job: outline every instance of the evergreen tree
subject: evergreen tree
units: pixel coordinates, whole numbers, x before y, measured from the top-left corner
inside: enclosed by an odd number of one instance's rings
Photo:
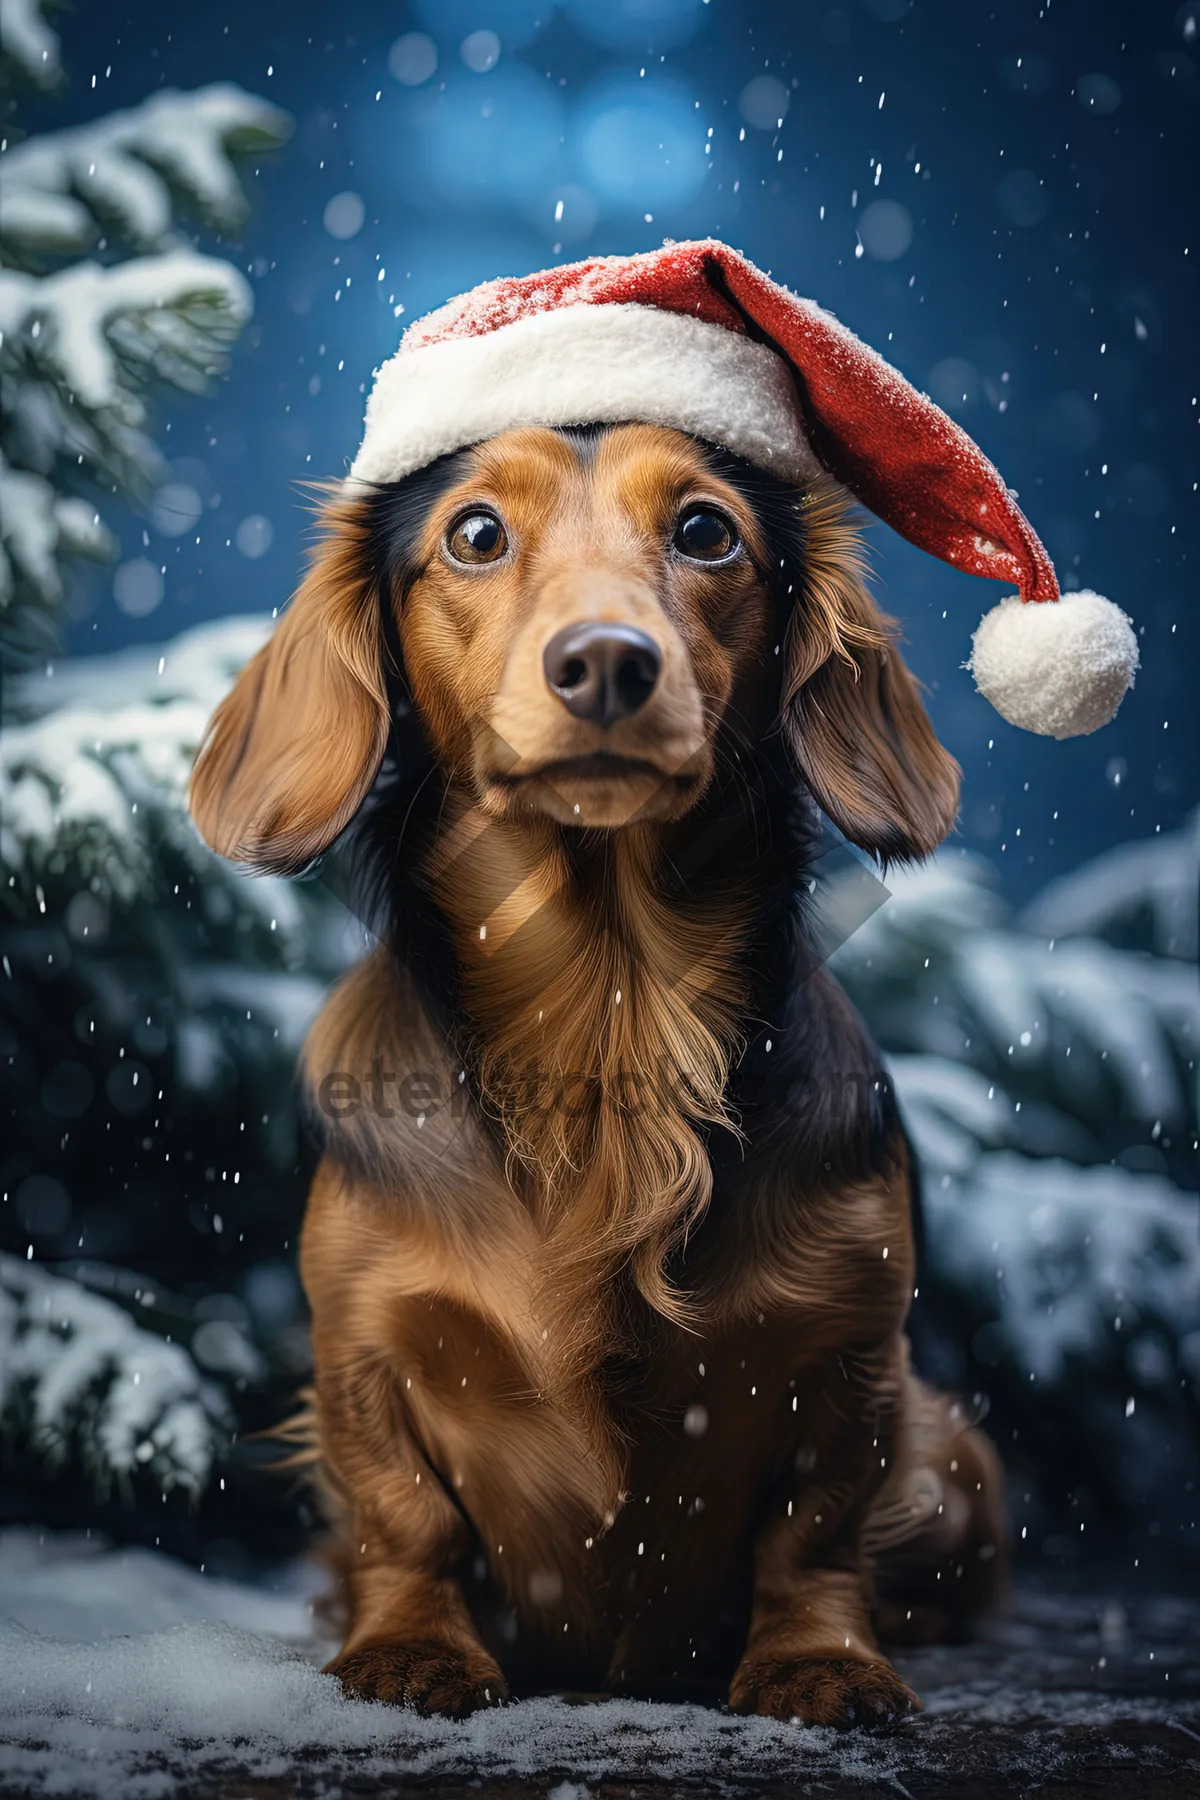
[[[245,1221],[285,1259],[296,1208],[296,1139],[288,1092],[302,1009],[316,1000],[317,980],[288,971],[322,968],[300,897],[228,878],[195,839],[182,807],[182,789],[206,714],[266,628],[256,622],[207,646],[202,632],[177,669],[137,656],[40,693],[5,682],[0,1059],[5,1070],[0,1232],[19,1262],[6,1262],[0,1282],[0,1413],[11,1501],[20,1510],[40,1481],[84,1518],[93,1492],[174,1488],[197,1495],[228,1446],[234,1417],[225,1388],[242,1399],[265,1370],[244,1329],[249,1313],[222,1266]],[[201,393],[228,368],[228,351],[253,310],[248,282],[226,257],[198,250],[182,221],[223,238],[248,212],[238,165],[287,139],[291,121],[272,105],[225,82],[188,93],[160,91],[142,105],[61,131],[24,136],[18,125],[21,92],[56,92],[64,82],[58,40],[36,0],[0,0],[0,650],[10,673],[54,650],[73,558],[109,559],[117,549],[110,521],[123,501],[146,502],[166,468],[148,426],[156,386]],[[263,1262],[255,1292],[291,1385],[297,1291],[287,1261]],[[28,1263],[33,1255],[56,1263],[55,1278]],[[126,1405],[135,1384],[146,1414]]]
[[[0,125],[0,649],[27,661],[54,648],[66,569],[73,558],[108,559],[117,547],[103,514],[117,495],[143,502],[162,478],[162,458],[147,430],[149,393],[157,383],[199,393],[227,367],[226,351],[253,311],[249,285],[228,260],[196,251],[176,222],[178,209],[220,234],[238,228],[247,206],[235,162],[284,141],[291,123],[279,109],[224,82],[189,93],[162,90],[140,106],[80,126],[22,138],[11,113]],[[62,81],[58,44],[35,0],[0,0],[0,91],[19,92],[23,83],[52,92]]]

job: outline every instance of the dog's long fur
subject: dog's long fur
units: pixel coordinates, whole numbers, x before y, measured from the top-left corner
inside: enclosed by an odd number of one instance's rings
[[[887,859],[928,854],[953,822],[958,772],[933,733],[890,626],[870,601],[841,491],[825,479],[801,496],[725,454],[653,427],[513,434],[365,497],[330,501],[312,570],[277,632],[216,715],[194,777],[192,811],[213,846],[263,869],[301,869],[344,832],[380,945],[336,990],[309,1039],[305,1071],[326,1139],[304,1229],[302,1267],[313,1316],[316,1434],[350,1607],[345,1646],[332,1665],[350,1690],[456,1713],[538,1685],[728,1697],[739,1708],[836,1723],[882,1721],[912,1701],[876,1639],[958,1629],[992,1597],[1004,1557],[997,1465],[982,1435],[910,1373],[903,1327],[914,1278],[907,1151],[878,1051],[819,958],[807,904],[822,809],[850,839]],[[522,813],[505,730],[538,732],[546,695],[518,669],[534,600],[513,598],[509,638],[498,637],[437,562],[438,518],[475,481],[539,524],[537,605],[568,619],[591,561],[637,619],[656,606],[683,648],[665,733],[682,734],[695,676],[697,752],[614,827],[560,819],[556,797]],[[744,523],[746,554],[732,573],[647,575],[652,507],[690,483],[716,492]],[[577,563],[554,559],[554,508],[585,510],[587,482],[625,495],[629,520],[600,504]],[[469,693],[499,696],[486,716],[467,713]]]

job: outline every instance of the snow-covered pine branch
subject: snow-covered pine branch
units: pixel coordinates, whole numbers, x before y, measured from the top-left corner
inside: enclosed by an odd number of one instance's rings
[[[199,393],[225,365],[219,353],[246,324],[254,307],[248,283],[229,263],[184,249],[110,266],[87,262],[42,279],[7,270],[0,272],[0,339],[9,381],[46,383],[65,402],[57,419],[18,412],[18,439],[46,471],[54,454],[83,454],[104,473],[101,445],[64,440],[62,429],[77,415],[92,421],[94,431],[129,429],[143,424],[147,409],[139,388],[153,378]]]
[[[1195,1323],[1200,1281],[1200,1252],[1195,1201],[1160,1175],[1133,1173],[1110,1165],[1082,1168],[1056,1158],[1032,1159],[1001,1151],[982,1156],[966,1181],[928,1184],[928,1228],[936,1239],[941,1274],[972,1291],[984,1310],[1001,1322],[995,1337],[1013,1356],[1024,1378],[1054,1383],[1088,1367],[1095,1376],[1109,1363],[1135,1382],[1200,1378],[1200,1345],[1187,1345]],[[1159,1357],[1146,1346],[1134,1350],[1129,1371],[1121,1371],[1124,1347],[1153,1332]]]
[[[84,125],[27,139],[8,150],[3,161],[3,191],[0,195],[0,252],[7,263],[26,263],[43,253],[68,254],[92,248],[103,235],[118,236],[142,251],[162,250],[180,242],[172,224],[180,200],[205,224],[225,231],[239,228],[248,208],[233,159],[280,145],[290,133],[290,120],[280,109],[230,83],[215,83],[193,92],[163,90],[141,104]]]
[[[1147,1130],[1181,1129],[1193,1113],[1200,1016],[1192,983],[1181,981],[1176,963],[1084,936],[1054,940],[1015,927],[984,863],[968,856],[943,855],[923,868],[891,873],[891,897],[835,952],[830,965],[867,1016],[884,1048],[895,1055],[943,1059],[959,1073],[974,1068],[1017,1124],[1015,1144],[1035,1154],[1060,1154],[1082,1161],[1106,1159],[1107,1134],[1117,1121]],[[1085,869],[1075,879],[1080,892],[1088,881]]]
[[[0,730],[0,777],[7,799],[0,827],[0,855],[17,883],[54,888],[56,876],[64,875],[72,891],[86,885],[108,905],[156,900],[164,861],[182,858],[209,883],[220,883],[227,867],[210,857],[191,826],[184,805],[190,768],[212,708],[268,633],[269,621],[252,617],[202,625],[171,645],[142,647],[110,657],[80,659],[28,678],[16,687],[11,705],[19,720]],[[297,917],[288,885],[269,881],[265,895],[273,917],[282,919],[285,942]],[[234,873],[237,891],[252,906],[264,884],[239,881]]]
[[[104,562],[117,554],[117,541],[91,503],[79,497],[60,494],[50,482],[25,470],[12,469],[0,452],[0,614],[10,605],[18,588],[23,585],[45,597],[48,604],[57,605],[63,594],[61,565],[69,556]]]
[[[249,878],[205,848],[186,813],[187,779],[207,718],[271,627],[265,618],[223,620],[198,627],[172,643],[68,662],[14,682],[8,693],[13,720],[0,734],[0,854],[7,874],[1,894],[5,957],[0,969],[0,1041],[12,1058],[5,1074],[40,1162],[65,1184],[61,1224],[35,1236],[38,1255],[72,1254],[83,1226],[87,1253],[140,1259],[157,1232],[190,1231],[189,1216],[248,1226],[253,1240],[291,1206],[298,1131],[293,1086],[296,1055],[326,986],[362,948],[362,932],[322,883]],[[122,1185],[132,1179],[164,1199],[142,1226],[90,1235],[90,1219],[115,1205],[131,1220]]]
[[[253,1013],[275,1044],[275,1058],[286,1068],[321,997],[316,972],[329,976],[346,963],[345,916],[321,887],[274,879],[250,880],[204,847],[187,816],[185,788],[209,714],[272,627],[267,618],[236,618],[201,625],[168,645],[133,648],[109,657],[77,659],[19,682],[11,698],[19,719],[0,732],[0,783],[7,797],[0,829],[0,855],[9,873],[10,906],[67,924],[78,940],[77,963],[125,927],[160,952],[160,982],[177,1000],[182,1075],[210,1081],[220,1049],[219,1019]],[[144,909],[156,916],[152,940],[136,926]]]
[[[1084,867],[1051,883],[1024,911],[1020,920],[1025,929],[1040,936],[1059,938],[1093,935],[1119,946],[1149,950],[1160,956],[1195,961],[1198,951],[1197,889],[1200,884],[1200,812],[1198,808],[1181,831],[1115,847]]]
[[[1191,1380],[1200,1398],[1200,1334],[1195,1329],[1200,1280],[1200,1230],[1195,1197],[1158,1173],[1138,1172],[1107,1162],[1081,1164],[1062,1155],[1032,1154],[1040,1130],[979,1072],[941,1058],[896,1056],[888,1063],[921,1170],[929,1264],[935,1278],[969,1295],[974,1310],[991,1316],[994,1360],[1010,1357],[1025,1380],[1055,1382],[1087,1366],[1092,1386],[1110,1380],[1122,1398],[1137,1381]],[[1162,1355],[1152,1367],[1148,1349],[1134,1350],[1131,1370],[1123,1372],[1123,1350],[1150,1331]]]
[[[109,268],[88,262],[44,279],[0,269],[0,614],[4,637],[13,647],[48,648],[53,639],[38,631],[39,617],[56,610],[63,593],[62,563],[74,555],[105,561],[117,547],[94,504],[62,488],[82,475],[99,484],[133,493],[145,491],[160,470],[159,452],[141,428],[146,420],[145,389],[156,380],[197,393],[226,366],[224,351],[252,314],[251,290],[239,272],[219,259],[178,251]]]
[[[57,1278],[34,1264],[0,1253],[0,1431],[53,1468],[77,1461],[101,1491],[145,1472],[164,1492],[177,1487],[198,1496],[206,1486],[212,1466],[228,1445],[233,1422],[221,1388],[202,1377],[186,1350],[139,1327],[123,1308],[71,1281]]]
[[[30,82],[45,90],[53,89],[62,78],[59,39],[41,15],[41,0],[0,0],[0,58],[10,63]]]
[[[160,472],[160,453],[145,432],[147,388],[158,381],[198,393],[226,367],[225,349],[252,315],[250,286],[232,264],[185,250],[109,267],[88,262],[43,278],[0,269],[0,454],[4,455],[8,492],[0,554],[0,619],[8,646],[28,653],[52,647],[53,631],[44,629],[62,597],[61,562],[70,554],[109,555],[114,543],[94,505],[68,490],[80,479],[134,495],[144,494]]]
[[[1197,1008],[1194,983],[1181,966],[1183,893],[1194,893],[1194,826],[1177,834],[1121,848],[1053,885],[1014,922],[985,863],[968,856],[945,854],[923,869],[891,874],[892,894],[838,949],[830,961],[883,1046],[921,1174],[925,1231],[922,1303],[939,1380],[990,1394],[1002,1442],[1041,1443],[1026,1477],[1032,1489],[1070,1440],[1068,1480],[1105,1493],[1116,1515],[1181,1488],[1200,1418],[1200,1334],[1196,1330],[1200,1245],[1195,1195],[1185,1187],[1196,1129]]]
[[[0,1042],[8,1106],[24,1120],[21,1158],[10,1165],[0,1220],[3,1247],[56,1262],[63,1290],[79,1282],[93,1291],[79,1302],[87,1321],[109,1295],[142,1326],[168,1329],[225,1391],[251,1429],[271,1421],[291,1400],[282,1390],[264,1418],[259,1359],[235,1315],[268,1314],[272,1365],[289,1383],[303,1368],[305,1351],[298,1285],[282,1263],[300,1204],[294,1073],[297,1051],[329,981],[351,958],[347,915],[321,884],[247,879],[206,850],[186,814],[186,788],[192,760],[210,712],[272,627],[266,617],[207,623],[173,643],[76,660],[14,680],[7,695],[12,722],[0,732],[1,858]],[[33,1444],[52,1484],[51,1448],[65,1435],[40,1426],[25,1382],[7,1422],[24,1453]],[[120,1263],[151,1265],[160,1274],[152,1304],[120,1273]],[[43,1333],[22,1352],[26,1371],[32,1356],[76,1355]],[[97,1437],[92,1397],[81,1423],[99,1468],[109,1440]],[[187,1295],[170,1304],[160,1284],[164,1270]],[[10,1354],[0,1321],[0,1369],[8,1370]]]
[[[1109,1518],[1127,1525],[1144,1509],[1153,1533],[1190,1535],[1189,1503],[1200,1418],[1200,1331],[1196,1330],[1200,1258],[1196,1198],[1160,1175],[1106,1164],[1081,1167],[1057,1157],[1036,1158],[999,1150],[982,1154],[967,1174],[934,1178],[926,1160],[927,1283],[935,1303],[952,1319],[959,1346],[941,1373],[955,1385],[988,1390],[1002,1447],[1009,1439],[1031,1485],[1043,1490],[1047,1473],[1055,1472],[1069,1494],[1083,1487]],[[922,1154],[928,1156],[929,1141],[919,1127],[915,1134]]]
[[[162,91],[142,105],[78,127],[9,143],[0,160],[0,645],[28,661],[54,648],[65,564],[76,555],[107,559],[117,546],[97,511],[96,493],[120,493],[142,501],[162,475],[161,457],[147,430],[147,392],[159,383],[198,394],[226,369],[228,348],[252,316],[250,285],[228,261],[194,251],[173,225],[178,205],[213,229],[233,230],[247,212],[236,159],[283,143],[291,128],[286,113],[229,83],[220,83],[189,93]],[[43,86],[54,86],[58,44],[33,0],[0,0],[0,77],[16,67]],[[53,268],[48,258],[77,258],[89,249],[109,257]],[[146,253],[120,263],[111,258],[115,241]]]

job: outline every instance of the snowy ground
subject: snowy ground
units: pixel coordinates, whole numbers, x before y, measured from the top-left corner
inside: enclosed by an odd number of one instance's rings
[[[454,1725],[346,1700],[316,1666],[324,1652],[311,1631],[312,1573],[296,1566],[261,1587],[208,1578],[151,1551],[112,1549],[83,1539],[12,1530],[0,1536],[0,1794],[129,1800],[171,1795],[316,1799],[417,1787],[446,1794],[470,1788],[580,1800],[602,1783],[604,1795],[685,1790],[934,1795],[999,1795],[1051,1783],[1057,1793],[1200,1795],[1200,1602],[1160,1595],[1139,1600],[1025,1588],[988,1643],[913,1654],[901,1666],[929,1705],[926,1715],[891,1738],[841,1736],[692,1708],[620,1702],[587,1705],[540,1698]]]

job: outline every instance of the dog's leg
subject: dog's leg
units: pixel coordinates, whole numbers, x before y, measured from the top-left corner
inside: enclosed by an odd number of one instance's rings
[[[817,1375],[806,1408],[809,1443],[802,1446],[796,1473],[774,1497],[756,1542],[753,1604],[747,1647],[731,1684],[730,1703],[735,1710],[840,1727],[890,1725],[921,1704],[879,1650],[871,1624],[870,1581],[860,1542],[867,1510],[890,1461],[897,1390],[897,1347],[866,1355],[843,1353]]]
[[[317,1378],[322,1451],[344,1500],[345,1566],[351,1606],[351,1628],[343,1648],[327,1668],[353,1696],[413,1706],[421,1711],[459,1717],[506,1700],[508,1690],[501,1670],[480,1642],[457,1576],[468,1550],[466,1525],[448,1492],[406,1431],[398,1394],[386,1369],[361,1365],[350,1369],[324,1368]]]
[[[903,1443],[896,1464],[871,1509],[864,1540],[875,1571],[876,1622],[885,1642],[911,1644],[965,1638],[976,1620],[1002,1603],[1008,1579],[1008,1534],[1004,1511],[1002,1469],[995,1449],[980,1429],[969,1424],[962,1402],[938,1393],[910,1373],[906,1382]]]

